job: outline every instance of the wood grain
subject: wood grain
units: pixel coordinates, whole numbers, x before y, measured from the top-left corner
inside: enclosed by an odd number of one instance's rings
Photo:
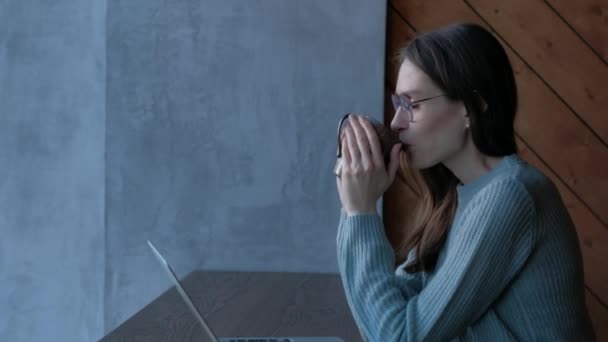
[[[389,82],[388,87],[389,94],[390,93],[394,92],[398,73],[399,71],[399,52],[407,43],[415,37],[416,33],[401,18],[396,11],[389,8],[387,12],[387,27],[386,50],[385,78]],[[385,122],[390,123],[394,114],[393,106],[389,100],[385,104]]]
[[[608,97],[605,92],[608,87],[608,67],[559,17],[556,13],[541,0],[516,0],[508,1],[466,0],[497,32],[549,86],[556,91],[559,95],[599,136],[604,143],[608,142]]]
[[[591,317],[592,322],[596,335],[597,342],[608,341],[608,309],[603,305],[591,294],[587,290],[586,301],[588,310]]]
[[[606,63],[608,60],[608,1],[604,0],[579,0],[575,1],[567,0],[549,0],[544,1],[557,12],[597,53]]]

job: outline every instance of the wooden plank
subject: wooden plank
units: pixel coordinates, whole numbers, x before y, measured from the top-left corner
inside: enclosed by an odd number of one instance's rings
[[[586,293],[586,300],[588,311],[591,317],[595,332],[597,341],[608,341],[608,310],[605,305],[602,305],[588,290]]]
[[[576,36],[574,32],[542,0],[518,0],[504,1],[468,0],[468,2],[508,43],[589,125],[600,137],[604,143],[608,142],[608,117],[606,110],[608,106],[608,96],[605,96],[608,88],[608,68],[604,62]]]
[[[604,61],[608,61],[608,2],[604,0],[579,0],[575,1],[567,0],[547,0],[546,3],[559,13],[559,14],[601,57]]]
[[[536,152],[543,156],[544,160],[589,207],[605,226],[608,221],[608,211],[605,206],[608,201],[608,173],[604,170],[608,169],[608,150],[573,114],[568,108],[526,65],[512,50],[506,47],[507,53],[512,63],[517,80],[520,105],[516,126],[517,131]],[[392,5],[410,23],[419,31],[428,31],[444,25],[456,22],[474,22],[485,26],[481,19],[462,1],[441,0],[428,1],[418,0],[409,0],[407,1],[393,1]]]
[[[394,92],[394,87],[399,69],[399,55],[400,49],[406,45],[408,41],[412,40],[415,36],[415,32],[399,17],[396,11],[388,9],[387,14],[387,26],[386,49],[386,54],[385,75],[387,80],[393,85],[393,89],[390,89],[390,92]],[[385,115],[385,120],[388,124],[392,118],[393,112],[391,101],[388,101],[386,107],[388,110],[384,112],[390,115],[390,118]]]

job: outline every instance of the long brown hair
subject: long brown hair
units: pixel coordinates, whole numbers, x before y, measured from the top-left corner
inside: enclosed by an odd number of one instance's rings
[[[470,119],[470,128],[473,142],[480,152],[489,156],[504,156],[517,152],[514,128],[515,114],[517,110],[517,92],[512,67],[502,46],[492,34],[481,26],[473,24],[455,24],[416,37],[400,52],[400,63],[407,59],[428,75],[445,93],[450,100],[463,102]],[[397,260],[405,260],[409,251],[416,250],[416,260],[405,268],[407,272],[427,271],[432,270],[452,224],[458,203],[457,188],[460,181],[450,170],[441,163],[426,169],[415,170],[410,167],[406,157],[402,153],[400,173],[411,175],[403,179],[420,195],[412,228],[408,228],[404,239],[397,249]]]

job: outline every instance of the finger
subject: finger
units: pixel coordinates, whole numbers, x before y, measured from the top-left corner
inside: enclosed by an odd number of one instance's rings
[[[345,132],[349,124],[348,120],[346,120],[343,124],[343,125],[340,132],[340,137],[343,141],[346,137],[345,136]]]
[[[360,161],[363,166],[368,166],[372,164],[371,157],[371,152],[368,141],[367,137],[356,115],[351,121],[351,125],[355,140],[355,142],[358,147],[359,152],[360,156]]]
[[[402,145],[401,143],[394,145],[391,151],[391,156],[388,169],[389,171],[389,175],[390,183],[392,184],[396,176],[396,174],[399,168],[400,162],[400,156]]]
[[[342,164],[343,160],[342,158],[338,158],[335,163],[334,168],[334,174],[338,177],[342,176],[341,175]]]
[[[371,159],[374,164],[378,167],[384,166],[384,159],[382,149],[380,145],[378,134],[372,125],[369,120],[359,115],[361,126],[364,130],[367,137],[370,148],[371,154]]]
[[[342,191],[341,183],[342,181],[340,177],[336,177],[336,182],[338,197],[340,200],[342,206],[343,206],[342,199],[343,198]]]
[[[345,128],[343,133],[341,134],[343,135],[342,140],[342,170],[344,170],[344,165],[350,165],[352,159],[350,150],[348,147],[348,134],[345,132],[349,130]]]
[[[350,167],[351,165],[360,163],[361,159],[360,152],[353,133],[351,128],[349,126],[345,131],[346,138],[346,142],[345,147],[346,147],[345,152],[348,156],[344,161],[343,167]]]

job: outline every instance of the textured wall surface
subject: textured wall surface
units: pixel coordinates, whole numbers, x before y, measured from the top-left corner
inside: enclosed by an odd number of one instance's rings
[[[109,332],[171,285],[146,246],[146,239],[153,240],[181,277],[194,269],[297,271],[338,272],[335,257],[335,236],[339,214],[339,203],[332,171],[335,155],[335,129],[339,118],[345,111],[360,111],[382,119],[386,3],[363,0],[256,1],[214,0],[201,1],[119,0],[108,2],[107,79],[107,219],[105,305],[105,329]]]
[[[0,341],[93,341],[103,335],[104,236],[105,49],[105,0],[87,1],[66,0],[46,1],[0,1],[0,237]]]

